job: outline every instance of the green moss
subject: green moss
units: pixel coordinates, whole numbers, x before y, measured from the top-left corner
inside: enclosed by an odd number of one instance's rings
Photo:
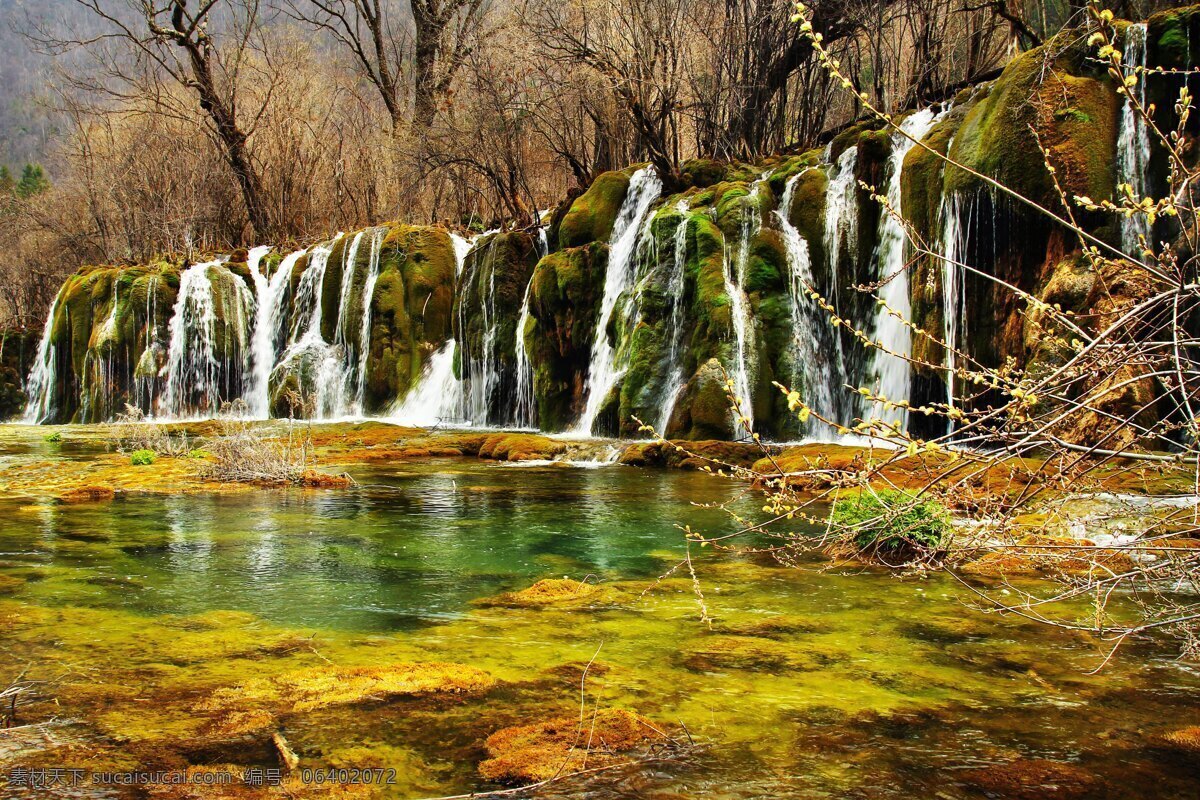
[[[1039,146],[1029,127],[1035,127],[1068,194],[1083,194],[1098,198],[1111,196],[1120,98],[1106,75],[1084,59],[1086,44],[1058,38],[1011,60],[988,94],[968,111],[954,139],[951,157],[966,167],[989,176],[1043,204],[1058,204]],[[951,166],[946,172],[945,191],[970,191],[980,187],[978,180],[965,171]]]
[[[607,264],[608,246],[601,242],[562,250],[542,258],[535,268],[530,289],[530,319],[525,332],[525,342],[534,371],[534,394],[537,401],[540,427],[549,431],[563,430],[574,421],[582,409],[582,393],[589,361],[599,299],[603,290],[604,273]]]
[[[364,399],[367,412],[380,412],[406,394],[418,380],[429,358],[452,334],[454,291],[457,261],[452,240],[447,231],[439,227],[394,225],[389,227],[380,249],[379,271],[371,303],[371,328]]]
[[[157,454],[152,450],[142,449],[131,452],[130,463],[135,466],[146,466],[154,463]]]
[[[863,490],[854,497],[837,501],[831,513],[831,523],[852,534],[853,542],[860,552],[872,554],[886,560],[898,557],[909,559],[917,558],[937,551],[950,530],[950,515],[946,508],[936,501],[919,499],[910,493],[894,490]]]
[[[43,441],[50,443],[60,443],[63,439],[62,433],[60,431],[56,431],[49,434],[47,434],[43,437]]]
[[[562,249],[586,245],[592,242],[607,242],[611,235],[616,218],[629,187],[630,176],[623,172],[607,172],[597,176],[587,191],[573,202],[558,228],[558,247]]]

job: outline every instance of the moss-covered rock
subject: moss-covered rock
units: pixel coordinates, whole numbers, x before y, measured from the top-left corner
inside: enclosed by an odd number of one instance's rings
[[[611,235],[619,211],[629,187],[630,175],[627,171],[603,173],[596,177],[589,188],[573,202],[558,227],[558,248],[563,249],[584,246],[594,242],[607,242]]]
[[[536,266],[530,288],[530,313],[528,326],[524,332],[526,346],[534,371],[534,394],[537,403],[540,426],[547,431],[565,430],[583,410],[585,382],[607,262],[608,246],[600,241],[589,245],[562,250],[544,257]]]
[[[397,225],[391,227],[382,243],[378,273],[371,304],[371,326],[364,398],[366,412],[378,412],[404,397],[419,379],[430,355],[443,346],[452,333],[452,320],[457,263],[453,243],[448,233],[443,228]]]

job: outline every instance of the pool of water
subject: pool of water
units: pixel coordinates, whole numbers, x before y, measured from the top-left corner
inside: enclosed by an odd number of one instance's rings
[[[1042,785],[1029,797],[1195,797],[1197,757],[1163,745],[1165,734],[1197,722],[1200,674],[1155,642],[1136,643],[1098,675],[1103,649],[1088,637],[974,610],[968,593],[947,576],[906,577],[821,563],[785,568],[756,553],[693,551],[697,582],[678,563],[685,550],[679,524],[714,532],[730,529],[724,515],[697,502],[754,503],[730,484],[706,475],[619,467],[502,466],[450,459],[417,466],[358,468],[358,490],[268,490],[220,495],[131,496],[100,504],[62,505],[25,498],[0,500],[0,577],[10,581],[0,600],[0,646],[10,662],[49,678],[74,751],[52,750],[38,758],[83,760],[89,767],[154,763],[267,763],[257,744],[232,740],[215,752],[188,746],[204,696],[248,680],[314,666],[433,661],[470,665],[495,676],[498,687],[479,696],[338,706],[286,715],[279,728],[307,765],[398,765],[402,778],[382,796],[430,797],[495,788],[476,773],[487,735],[511,725],[580,712],[581,692],[588,708],[629,708],[691,737],[699,746],[682,758],[576,779],[541,790],[551,796],[636,797],[1023,797],[1014,786]],[[509,608],[481,601],[545,578],[567,577],[617,588],[619,599],[586,607]]]

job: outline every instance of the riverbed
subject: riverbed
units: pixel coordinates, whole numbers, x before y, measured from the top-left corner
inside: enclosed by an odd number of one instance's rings
[[[730,551],[693,547],[690,570],[681,524],[713,534],[734,530],[726,514],[697,503],[753,504],[744,487],[703,473],[611,465],[503,464],[458,456],[350,466],[352,489],[264,489],[231,493],[124,493],[102,503],[64,503],[32,493],[0,498],[0,638],[5,674],[47,681],[14,721],[27,733],[0,736],[0,772],[39,765],[90,771],[280,768],[276,733],[298,759],[292,780],[304,770],[394,768],[390,784],[340,786],[347,796],[419,798],[501,789],[520,780],[486,778],[490,736],[510,728],[622,709],[637,713],[678,745],[635,750],[602,771],[556,780],[538,791],[544,796],[625,797],[1185,797],[1194,794],[1200,761],[1170,737],[1197,721],[1200,673],[1165,643],[1135,642],[1096,675],[1107,649],[1090,637],[976,609],[972,594],[944,574],[906,575],[815,560],[784,566],[746,540]],[[320,675],[349,687],[348,670],[433,663],[459,681],[446,691],[386,692],[300,703],[279,689]],[[264,797],[277,790],[240,785],[236,788],[78,786],[60,796]],[[52,447],[30,437],[5,448],[5,470],[51,458],[99,459],[98,450]],[[567,578],[588,590],[529,602],[522,589]],[[298,796],[330,797],[330,788],[295,784]],[[54,796],[10,784],[6,797]]]

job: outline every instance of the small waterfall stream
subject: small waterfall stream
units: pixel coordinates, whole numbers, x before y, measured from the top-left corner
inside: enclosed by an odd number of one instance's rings
[[[295,251],[282,260],[272,275],[268,276],[262,271],[261,260],[273,248],[267,247],[256,247],[249,252],[248,267],[254,281],[257,300],[251,345],[252,359],[252,370],[248,376],[244,394],[250,416],[259,419],[269,418],[269,376],[275,364],[277,342],[280,337],[279,327],[285,315],[281,313],[289,282],[289,277],[296,261],[304,254],[304,250]]]
[[[163,399],[163,413],[168,419],[216,413],[223,401],[240,396],[241,382],[249,355],[249,322],[255,310],[255,297],[246,285],[224,267],[225,259],[195,264],[183,272],[171,320],[168,324],[170,343],[167,351],[166,382]],[[218,332],[217,300],[214,289],[214,279],[220,281],[229,291],[221,301],[226,304],[224,330]],[[236,383],[237,395],[229,390]]]
[[[675,210],[682,215],[674,233],[672,266],[666,285],[671,304],[670,323],[670,342],[666,360],[667,374],[660,403],[661,412],[655,426],[658,433],[665,436],[677,401],[685,386],[683,367],[680,359],[683,336],[683,321],[688,228],[690,221],[690,203],[684,198],[677,202]]]
[[[733,390],[741,409],[741,418],[734,419],[734,430],[738,437],[748,436],[753,430],[754,416],[752,384],[757,365],[756,352],[756,327],[746,286],[752,239],[763,224],[761,211],[758,204],[761,188],[765,181],[765,176],[751,184],[748,203],[742,209],[741,238],[735,259],[731,259],[728,244],[723,259],[723,274],[725,291],[730,300],[734,339],[732,380],[734,385]]]
[[[485,252],[475,257],[488,259],[487,271],[488,281],[479,302],[480,323],[482,331],[479,352],[474,351],[467,336],[463,336],[459,346],[461,353],[460,365],[463,388],[459,400],[459,418],[468,421],[473,425],[486,426],[491,420],[491,399],[501,379],[496,344],[499,317],[495,303],[495,239],[488,239],[481,245]],[[459,330],[465,333],[468,329],[467,310],[469,306],[466,300],[470,293],[479,289],[469,281],[459,287],[462,299],[459,305]]]
[[[1149,193],[1147,175],[1151,150],[1150,132],[1145,121],[1135,110],[1130,100],[1123,101],[1118,133],[1116,160],[1118,183],[1130,185],[1135,196],[1140,198]],[[1133,23],[1126,28],[1123,61],[1129,68],[1147,67],[1146,23]],[[1124,252],[1140,257],[1139,236],[1149,236],[1150,232],[1146,216],[1138,215],[1120,217],[1121,245]],[[1146,109],[1146,74],[1139,70],[1137,84],[1132,90],[1141,106]]]
[[[957,194],[943,196],[939,208],[941,231],[942,280],[943,326],[942,334],[945,352],[947,402],[950,408],[955,408],[957,403],[957,351],[963,338],[964,321],[962,312],[965,307],[965,271],[962,265],[967,254],[967,236],[971,226],[970,215],[974,205]]]
[[[615,362],[615,351],[608,339],[607,330],[621,296],[630,289],[634,278],[634,261],[640,232],[651,206],[661,194],[662,185],[651,166],[637,171],[631,178],[627,192],[609,240],[610,248],[602,298],[594,336],[586,388],[586,406],[573,433],[589,436],[600,410],[621,373]]]
[[[25,388],[26,394],[29,399],[23,418],[25,423],[38,424],[52,418],[55,409],[53,403],[57,387],[56,372],[56,348],[53,342],[53,322],[57,313],[61,297],[61,291],[52,302],[28,379]]]
[[[533,388],[533,370],[528,353],[524,334],[530,315],[530,296],[534,278],[532,273],[523,296],[521,311],[518,317],[515,333],[514,355],[516,372],[516,383],[513,419],[516,426],[522,428],[536,428],[536,401]],[[549,245],[547,229],[543,223],[538,229],[536,249],[538,260],[549,254]],[[540,218],[544,219],[548,212],[543,212]]]
[[[910,114],[900,125],[900,131],[891,136],[892,151],[888,163],[888,183],[886,197],[893,213],[884,212],[881,217],[876,258],[879,280],[886,282],[880,287],[879,296],[884,305],[877,305],[873,337],[888,353],[878,347],[873,348],[866,383],[879,395],[891,402],[908,402],[911,392],[911,366],[907,360],[912,351],[912,333],[908,324],[911,314],[907,256],[908,244],[904,227],[895,215],[902,214],[902,175],[904,158],[914,145],[914,140],[921,140],[947,111],[935,113],[930,107]],[[904,408],[891,408],[878,399],[862,412],[870,418],[906,429],[908,413]]]
[[[363,415],[365,408],[366,377],[370,353],[370,344],[372,325],[372,306],[376,284],[379,276],[382,246],[387,233],[387,228],[380,226],[370,230],[370,248],[364,284],[360,294],[360,321],[357,341],[354,343],[357,350],[357,357],[353,359],[354,366],[353,379],[353,400],[350,404],[350,413],[354,415]]]
[[[840,266],[843,261],[852,264],[857,260],[858,242],[858,196],[855,172],[857,167],[857,148],[851,145],[841,154],[830,170],[825,200],[824,250],[831,269],[831,295],[828,299],[840,313],[838,300],[840,283]]]
[[[455,340],[450,338],[429,360],[418,381],[401,403],[390,412],[389,419],[397,424],[418,427],[431,427],[453,419],[458,411],[461,383],[454,374]]]
[[[840,340],[825,334],[830,329],[828,316],[807,293],[815,283],[808,244],[789,219],[796,184],[803,175],[803,171],[788,180],[776,215],[783,233],[788,259],[792,325],[793,389],[801,390],[804,401],[815,413],[827,419],[838,420],[841,416],[835,399],[842,381],[836,367],[842,363]]]

